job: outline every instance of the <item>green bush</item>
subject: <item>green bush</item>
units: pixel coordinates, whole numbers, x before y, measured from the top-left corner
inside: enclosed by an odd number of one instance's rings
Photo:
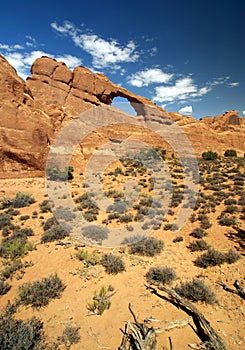
[[[172,268],[166,267],[153,267],[151,268],[150,268],[146,275],[147,280],[150,282],[159,282],[165,284],[170,284],[175,278],[176,280],[176,275]]]
[[[75,255],[78,260],[83,261],[86,267],[93,265],[99,264],[100,260],[100,256],[94,252],[90,253],[87,251],[83,249],[81,249],[77,251]]]
[[[102,315],[105,310],[109,309],[111,305],[111,301],[110,300],[111,296],[109,293],[109,288],[107,288],[103,286],[100,290],[99,293],[95,291],[94,293],[93,300],[92,302],[87,304],[87,309],[94,314],[101,315]]]
[[[66,287],[56,273],[48,277],[44,278],[39,281],[35,281],[31,283],[26,283],[20,286],[18,292],[19,299],[22,304],[26,305],[30,305],[36,308],[42,307],[47,305],[51,299],[60,298],[62,293]]]
[[[203,152],[202,154],[202,158],[205,160],[216,160],[218,158],[218,154],[216,152],[210,151],[206,151],[208,152]]]
[[[160,254],[163,249],[164,245],[163,241],[157,239],[153,237],[148,237],[136,243],[131,245],[130,250],[129,249],[130,254],[135,254],[149,256],[153,257],[154,256],[158,254]]]
[[[16,237],[12,235],[13,236],[3,238],[2,242],[0,246],[0,256],[6,258],[14,259],[16,258],[23,257],[28,251],[32,251],[34,248],[33,244],[27,241],[26,236],[20,237]]]
[[[203,281],[197,279],[193,279],[192,281],[184,283],[182,281],[180,285],[175,287],[174,289],[180,296],[190,300],[194,302],[202,301],[206,303],[213,304],[217,302],[215,295],[209,287],[205,285]]]
[[[117,274],[117,273],[125,271],[125,264],[123,260],[120,256],[112,255],[114,254],[110,253],[108,254],[104,254],[101,259],[101,264],[105,269],[105,271],[109,274]]]
[[[18,192],[13,200],[13,207],[16,208],[20,208],[24,207],[29,206],[34,203],[35,203],[35,199],[30,194],[23,192]]]
[[[106,227],[95,225],[90,225],[82,228],[82,235],[86,238],[94,241],[101,245],[102,241],[108,238],[108,235],[109,229]]]
[[[227,157],[237,157],[237,153],[236,150],[231,149],[227,149],[224,153],[224,156]]]

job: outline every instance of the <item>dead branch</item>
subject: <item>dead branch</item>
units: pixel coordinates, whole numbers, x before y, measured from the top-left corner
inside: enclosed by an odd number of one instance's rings
[[[245,292],[243,288],[241,286],[239,280],[236,280],[233,285],[235,288],[236,289],[230,288],[226,285],[226,284],[221,281],[220,280],[217,284],[221,286],[224,290],[229,292],[235,294],[239,295],[241,298],[245,300]]]
[[[209,345],[212,345],[213,350],[228,350],[222,339],[220,337],[211,326],[202,313],[200,313],[194,305],[188,301],[179,296],[174,290],[167,288],[163,286],[157,286],[158,289],[166,293],[171,297],[172,301],[180,307],[186,311],[191,315],[199,333],[204,335],[205,339],[200,340],[206,341],[208,340]],[[146,288],[151,291],[151,293],[163,299],[167,299],[163,295],[159,294],[156,288],[146,285]]]
[[[156,350],[157,341],[156,338],[156,333],[153,327],[149,328],[150,327],[147,327],[145,323],[139,323],[134,313],[130,304],[129,305],[129,309],[133,317],[134,321],[134,324],[129,321],[128,321],[123,332],[123,336],[121,344],[118,349],[119,350],[131,350],[135,349],[140,350]],[[127,346],[128,343],[128,348]]]

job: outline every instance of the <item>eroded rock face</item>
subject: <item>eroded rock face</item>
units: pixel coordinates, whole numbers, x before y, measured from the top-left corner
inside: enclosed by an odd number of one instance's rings
[[[19,176],[19,172],[38,174],[44,170],[45,162],[44,163],[49,138],[52,134],[52,125],[49,118],[43,114],[43,112],[35,108],[34,99],[30,90],[22,79],[18,77],[14,68],[8,63],[4,57],[0,56],[0,147],[0,172],[6,176]]]
[[[172,120],[185,132],[198,156],[204,151],[211,149],[222,155],[227,148],[235,148],[241,156],[245,151],[244,137],[245,133],[245,127],[244,118],[240,118],[237,112],[233,110],[215,117],[205,117],[199,121],[189,116],[183,116],[178,113],[169,113],[157,106],[151,101],[135,94],[113,83],[105,76],[99,73],[95,74],[85,67],[77,67],[72,71],[64,64],[48,57],[39,58],[33,64],[31,70],[32,75],[28,77],[26,82],[19,78],[14,68],[0,55],[0,176],[5,177],[36,176],[44,173],[48,151],[53,139],[62,126],[82,112],[94,107],[106,104],[110,104],[115,97],[119,96],[127,99],[136,111],[138,116],[148,116],[152,121],[162,118],[163,124]],[[115,127],[113,131],[109,129],[96,132],[93,137],[89,138],[81,148],[79,158],[88,158],[98,144],[105,140],[110,139],[110,135],[118,137],[131,131],[139,139],[155,146],[159,143],[159,139],[147,131],[133,130],[127,130],[123,127]],[[160,145],[166,147],[172,153],[172,148],[164,143]]]

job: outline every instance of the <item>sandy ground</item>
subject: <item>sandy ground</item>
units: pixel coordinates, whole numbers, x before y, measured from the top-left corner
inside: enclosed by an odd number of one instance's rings
[[[189,234],[198,224],[189,222],[177,234],[184,238],[183,242],[173,243],[175,233],[161,229],[154,232],[154,237],[164,240],[165,246],[161,254],[155,257],[142,257],[130,255],[117,249],[111,251],[122,256],[126,264],[126,271],[113,276],[106,274],[103,267],[99,265],[84,269],[83,264],[74,257],[76,251],[74,246],[60,246],[55,243],[41,244],[40,239],[42,232],[41,222],[50,217],[52,213],[40,213],[39,205],[46,197],[45,183],[43,179],[35,178],[31,179],[20,179],[0,180],[0,191],[1,197],[14,197],[18,191],[24,191],[33,195],[36,201],[32,206],[19,209],[22,215],[31,215],[34,210],[38,211],[38,218],[25,221],[24,227],[32,227],[36,235],[30,238],[36,245],[36,250],[30,252],[22,261],[32,261],[33,266],[26,268],[23,278],[18,280],[15,276],[9,283],[13,286],[8,293],[0,297],[0,304],[3,308],[8,300],[13,301],[17,296],[18,287],[23,283],[37,280],[56,272],[67,286],[61,298],[53,300],[45,307],[39,310],[23,306],[19,308],[16,317],[25,319],[35,315],[43,319],[45,332],[50,340],[55,340],[67,325],[75,325],[80,327],[81,340],[79,344],[73,345],[71,349],[117,349],[120,344],[124,327],[127,320],[133,320],[128,308],[130,302],[139,322],[149,317],[164,321],[156,326],[167,326],[169,321],[185,319],[188,315],[170,303],[151,294],[145,287],[146,282],[145,275],[151,266],[167,266],[174,269],[178,277],[174,285],[200,275],[203,280],[215,293],[219,303],[213,306],[198,302],[196,306],[205,316],[212,326],[223,339],[229,350],[245,350],[245,308],[244,301],[239,296],[224,291],[216,282],[221,280],[231,287],[237,278],[245,287],[245,278],[244,255],[235,263],[202,269],[195,266],[193,262],[200,252],[191,253],[187,246],[193,239]],[[169,338],[170,336],[175,350],[183,350],[191,348],[187,344],[197,344],[201,342],[195,331],[195,324],[191,321],[189,325],[167,331],[161,331],[157,336],[158,343],[157,350],[169,349]],[[219,213],[209,214],[213,226],[208,230],[207,243],[222,251],[238,248],[238,244],[231,240],[226,236],[232,229],[218,225],[216,219]],[[111,299],[111,307],[100,316],[94,315],[89,316],[86,306],[92,299],[94,291],[111,284],[116,292]],[[112,250],[99,248],[97,252],[101,254]],[[93,251],[94,247],[86,247],[88,251]],[[20,223],[19,218],[15,217],[16,222]],[[72,240],[66,237],[65,241]]]

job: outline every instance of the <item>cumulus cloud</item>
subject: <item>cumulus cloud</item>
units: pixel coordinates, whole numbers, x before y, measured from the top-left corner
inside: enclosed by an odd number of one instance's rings
[[[51,27],[56,31],[61,34],[70,36],[75,45],[79,47],[92,56],[92,63],[95,68],[100,68],[111,67],[117,70],[121,68],[120,63],[136,62],[139,57],[139,54],[136,50],[136,45],[131,39],[127,44],[123,46],[116,40],[106,40],[100,37],[96,34],[84,33],[78,28],[70,22],[66,21],[62,24],[64,25],[59,25],[55,22],[51,23]]]
[[[193,111],[193,107],[191,105],[187,105],[187,106],[182,107],[178,112],[183,115],[191,115]]]
[[[242,111],[243,116],[245,116],[245,110]]]
[[[149,84],[156,83],[165,83],[169,82],[172,78],[174,74],[169,74],[162,71],[161,69],[157,68],[151,68],[149,69],[145,69],[144,71],[140,71],[130,76],[128,82],[130,85],[138,87],[148,86]]]
[[[170,86],[157,86],[155,89],[155,95],[153,99],[154,101],[159,102],[167,102],[171,103],[175,101],[181,100],[185,100],[189,98],[193,98],[202,96],[206,94],[211,90],[209,86],[207,86],[200,88],[196,85],[191,77],[185,77],[180,79],[176,80],[175,84]]]

